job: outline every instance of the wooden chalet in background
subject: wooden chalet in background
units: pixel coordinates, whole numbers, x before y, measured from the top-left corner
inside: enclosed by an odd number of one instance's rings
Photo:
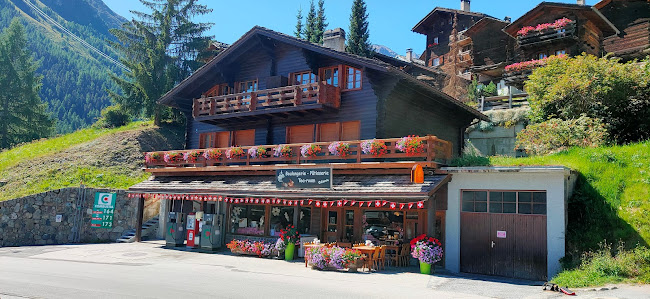
[[[255,26],[240,39],[161,98],[159,103],[180,109],[187,116],[187,149],[218,147],[264,145],[398,137],[410,135],[434,135],[453,144],[454,155],[460,151],[464,129],[476,118],[486,118],[482,114],[402,70],[404,66],[399,66],[375,59],[368,59],[314,44],[261,27]],[[332,44],[340,45],[345,36],[334,36]]]
[[[515,55],[517,62],[521,62],[544,59],[552,55],[563,55],[574,56],[584,53],[599,57],[603,55],[605,51],[603,44],[604,38],[617,35],[619,31],[612,23],[595,8],[587,5],[546,2],[543,2],[507,26],[503,30],[517,40]],[[524,81],[530,73],[531,69],[507,71],[504,77],[507,84],[522,89]],[[541,24],[548,24],[553,23],[564,18],[568,19],[569,23],[561,28],[550,28],[542,30],[533,30],[524,35],[519,31],[528,26],[535,27]]]
[[[650,54],[650,1],[646,0],[603,0],[593,6],[596,8],[620,30],[620,34],[606,37],[603,42],[605,52],[613,54],[616,57],[620,57],[626,60],[638,58],[643,58]]]
[[[462,56],[460,63],[468,59],[467,67],[469,74],[476,75],[479,82],[492,81],[500,79],[505,66],[514,60],[514,51],[516,40],[501,30],[509,24],[509,21],[501,20],[490,17],[485,17],[464,31],[463,35],[467,37],[466,39],[461,39],[460,43],[467,40],[462,46],[460,55],[467,52],[466,56]]]

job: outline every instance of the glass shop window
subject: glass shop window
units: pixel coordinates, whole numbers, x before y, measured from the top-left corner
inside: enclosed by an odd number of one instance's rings
[[[231,227],[230,232],[234,234],[251,235],[257,236],[264,235],[265,213],[265,206],[259,205],[233,205],[231,209],[231,214],[230,221]]]
[[[294,207],[278,206],[272,206],[270,216],[270,236],[280,236],[280,231],[288,226],[293,223]]]
[[[354,240],[354,215],[355,211],[353,210],[346,210],[344,216],[345,214],[344,223],[345,227],[344,236],[344,241],[351,242]]]
[[[373,243],[378,244],[382,241],[402,239],[404,235],[404,212],[400,211],[376,211],[370,210],[364,212],[362,219],[363,231],[363,239],[373,241]]]
[[[311,232],[311,208],[309,207],[300,207],[300,212],[298,224],[298,230],[300,234],[310,234]]]

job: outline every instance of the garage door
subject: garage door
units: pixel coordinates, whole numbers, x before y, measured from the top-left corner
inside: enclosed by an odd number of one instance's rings
[[[462,195],[461,226],[461,272],[493,275],[536,280],[547,280],[546,217],[546,193],[537,191],[463,190]]]

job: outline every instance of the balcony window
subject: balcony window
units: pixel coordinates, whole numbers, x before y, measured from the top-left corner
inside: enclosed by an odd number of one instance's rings
[[[325,82],[327,84],[339,87],[340,74],[339,71],[339,66],[336,66],[332,67],[320,68],[320,80]]]
[[[340,141],[353,140],[360,140],[360,121],[350,121],[348,122],[344,122],[328,123],[318,124],[317,133],[317,141],[322,142]]]
[[[556,56],[562,55],[566,55],[566,50],[557,50],[555,53]]]
[[[539,59],[543,59],[548,57],[549,56],[545,53],[539,53],[538,58]]]
[[[345,79],[346,79],[345,90],[350,90],[361,89],[362,85],[362,73],[360,69],[357,69],[346,65],[345,70],[346,70],[346,74]]]
[[[223,84],[218,84],[214,86],[203,94],[204,96],[209,97],[219,96],[231,94],[233,93],[233,88],[229,86],[225,83],[221,83]]]
[[[291,79],[291,84],[294,85],[301,85],[318,82],[317,81],[317,76],[310,71],[301,71],[303,72],[299,72],[291,73],[290,77]]]
[[[441,65],[441,58],[439,57],[435,57],[437,58],[433,58],[432,61],[432,66],[437,66]]]
[[[236,90],[237,93],[244,93],[256,91],[258,90],[258,80],[252,80],[248,81],[238,82],[236,84],[237,89]]]

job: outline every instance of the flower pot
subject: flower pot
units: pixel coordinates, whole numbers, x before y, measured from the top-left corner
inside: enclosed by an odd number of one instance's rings
[[[295,248],[295,244],[293,243],[288,243],[285,250],[285,260],[289,261],[293,260],[294,256]]]
[[[427,275],[431,273],[431,267],[432,265],[428,263],[420,262],[420,273],[423,274],[427,274]]]

